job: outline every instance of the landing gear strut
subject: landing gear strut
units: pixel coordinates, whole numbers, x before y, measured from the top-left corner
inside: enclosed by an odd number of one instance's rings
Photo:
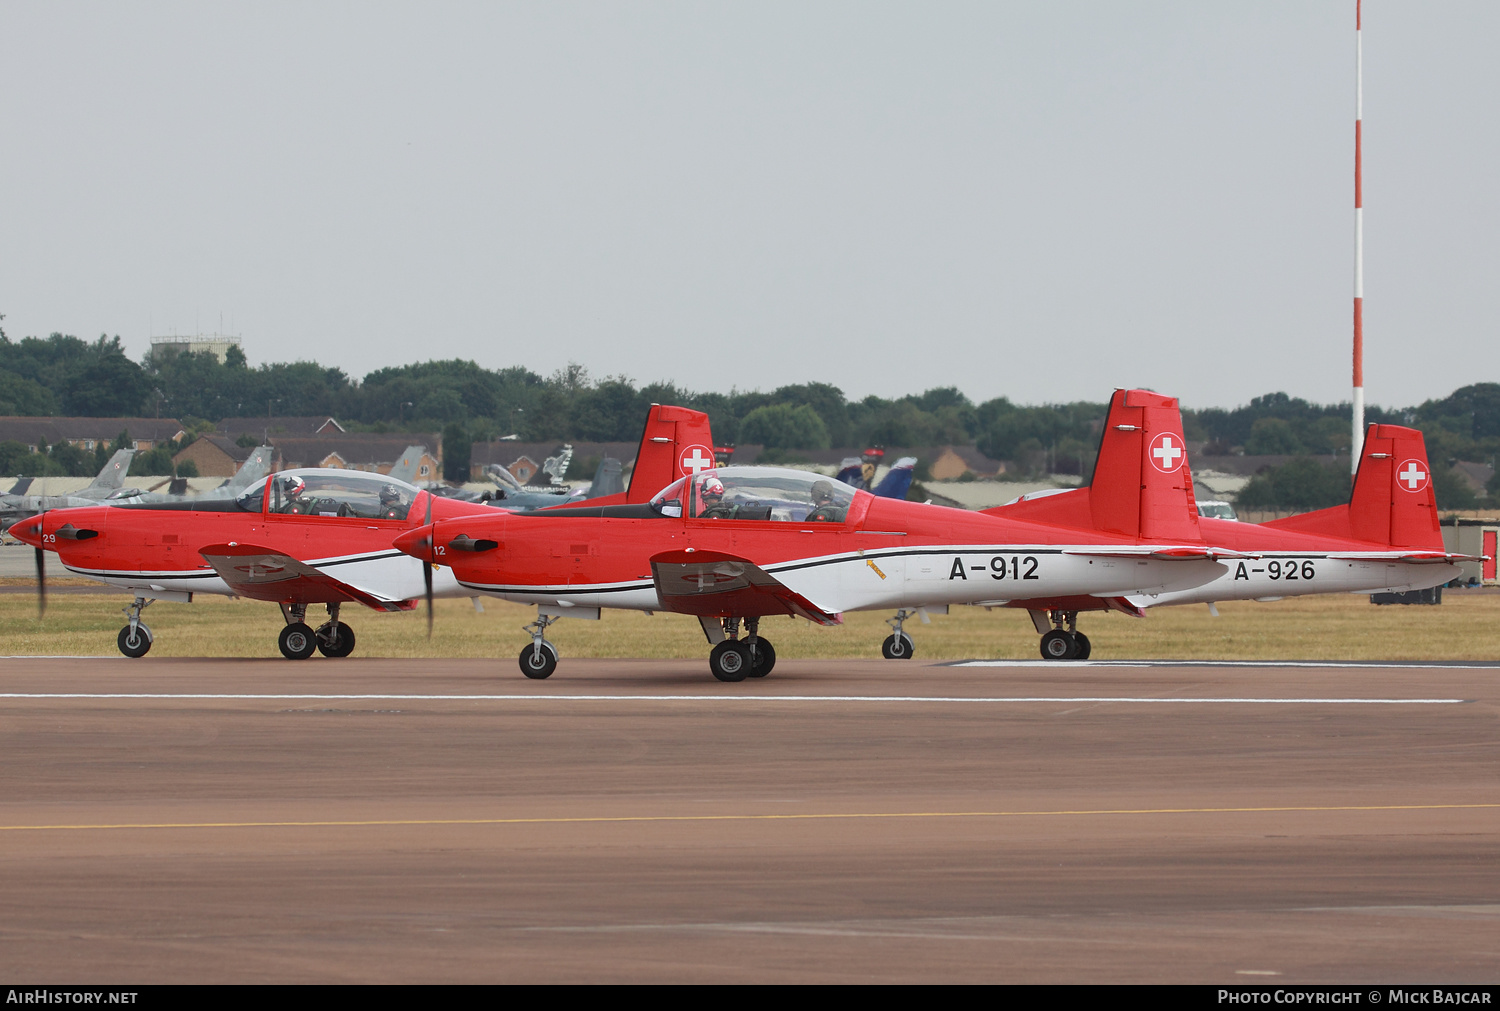
[[[1087,636],[1076,629],[1078,611],[1066,611],[1054,609],[1046,612],[1033,612],[1033,621],[1041,628],[1047,620],[1055,626],[1043,634],[1040,643],[1041,657],[1046,660],[1081,660],[1090,657],[1091,644]]]
[[[123,609],[129,620],[127,625],[122,628],[117,638],[117,644],[121,653],[127,657],[136,658],[142,657],[150,650],[153,640],[152,632],[140,619],[141,612],[155,600],[136,596],[132,604]]]
[[[281,652],[288,659],[302,660],[310,657],[317,648],[316,634],[305,622],[307,605],[303,603],[283,604],[281,606],[286,625],[278,635],[278,645]]]
[[[318,627],[314,632],[317,650],[325,656],[332,658],[346,657],[353,652],[355,645],[355,637],[351,627],[339,620],[340,603],[335,602],[327,604],[329,621]]]
[[[892,627],[894,633],[885,639],[882,645],[882,655],[887,659],[910,659],[914,652],[914,642],[903,630],[904,621],[919,614],[916,610],[900,608],[892,619],[887,619],[886,623]]]
[[[558,654],[556,648],[544,638],[545,629],[551,624],[560,620],[559,616],[539,613],[535,622],[522,628],[532,636],[532,643],[524,648],[519,655],[519,662],[522,673],[529,679],[547,679],[555,670],[558,663]]]
[[[710,654],[709,663],[711,672],[717,680],[728,682],[739,682],[747,677],[760,678],[769,674],[775,665],[776,655],[772,643],[758,635],[759,616],[744,618],[746,638],[741,641],[738,637],[741,618],[731,617],[722,619],[723,640],[716,644]]]

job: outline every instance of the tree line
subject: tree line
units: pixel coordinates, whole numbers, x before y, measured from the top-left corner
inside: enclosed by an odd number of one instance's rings
[[[175,416],[196,434],[226,417],[328,414],[354,430],[444,432],[444,456],[456,476],[467,467],[468,444],[513,435],[527,441],[635,441],[650,403],[675,403],[707,412],[719,442],[765,445],[768,460],[794,460],[799,451],[835,447],[972,445],[987,456],[1008,462],[1011,477],[1089,473],[1107,406],[1102,400],[1022,406],[1003,397],[975,403],[956,387],[942,387],[900,397],[849,399],[839,387],[824,383],[789,384],[770,391],[692,391],[666,381],[637,385],[625,376],[594,377],[578,363],[545,377],[520,365],[491,370],[467,360],[431,361],[378,369],[356,379],[340,368],[307,361],[250,366],[238,347],[221,363],[211,352],[183,353],[135,362],[126,355],[119,337],[103,336],[92,342],[59,333],[13,341],[0,330],[0,415]],[[1347,454],[1350,442],[1348,403],[1321,405],[1273,392],[1238,407],[1182,411],[1186,438],[1206,443],[1206,454],[1273,454],[1312,458]],[[1460,460],[1493,464],[1500,451],[1500,383],[1477,383],[1442,398],[1398,410],[1367,406],[1367,421],[1411,424],[1424,430],[1436,472]],[[1338,484],[1315,493],[1306,463],[1298,462],[1302,479],[1263,480],[1248,491],[1257,504],[1306,506]],[[71,472],[84,462],[57,460]],[[1340,492],[1347,496],[1347,465]]]

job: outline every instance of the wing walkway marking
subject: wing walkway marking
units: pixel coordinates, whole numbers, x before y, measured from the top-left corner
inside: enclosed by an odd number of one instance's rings
[[[910,819],[1006,818],[1080,816],[1156,816],[1206,814],[1231,814],[1373,812],[1500,809],[1500,803],[1463,803],[1455,804],[1214,807],[1190,808],[1096,809],[924,812],[839,812],[772,814],[575,816],[441,819],[283,820],[250,821],[13,825],[0,825],[0,832],[71,830],[265,828],[535,825],[571,824],[745,822]]]
[[[683,694],[566,694],[550,695],[528,694],[316,694],[156,693],[12,693],[0,693],[0,699],[32,700],[279,701],[488,701],[511,702],[698,702],[721,703],[848,703],[1049,704],[1058,703],[1340,705],[1367,704],[1390,705],[1447,705],[1471,703],[1475,700],[1456,698],[1254,697],[1002,696],[731,695]]]

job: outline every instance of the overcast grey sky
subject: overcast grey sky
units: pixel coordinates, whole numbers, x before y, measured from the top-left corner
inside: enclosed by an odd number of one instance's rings
[[[241,332],[251,363],[311,358],[359,377],[375,367],[450,356],[547,373],[575,359],[592,371],[722,390],[828,380],[855,397],[955,384],[975,399],[1102,400],[1115,385],[1148,385],[1194,406],[1230,406],[1276,388],[1323,402],[1348,399],[1351,297],[1354,1],[1265,3],[562,3],[0,3],[0,324],[10,336],[119,333],[137,356],[155,333]],[[1495,320],[1500,132],[1500,3],[1365,2],[1366,383],[1370,402],[1401,406],[1500,376]]]

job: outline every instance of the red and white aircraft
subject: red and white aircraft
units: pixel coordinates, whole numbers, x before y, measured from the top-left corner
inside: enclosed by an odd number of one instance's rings
[[[1141,531],[1078,529],[880,498],[808,472],[760,467],[714,467],[710,443],[698,455],[688,449],[681,465],[691,473],[667,486],[646,503],[563,508],[528,514],[486,514],[443,519],[395,538],[397,548],[425,561],[450,566],[462,588],[539,606],[519,663],[527,677],[547,678],[557,666],[557,651],[543,634],[561,616],[597,618],[601,608],[673,611],[697,616],[711,645],[710,671],[722,681],[767,674],[775,662],[775,648],[758,632],[761,617],[793,614],[823,625],[839,624],[844,610],[897,609],[900,616],[957,603],[984,603],[1013,596],[1012,587],[1025,588],[1026,595],[1058,600],[1113,601],[1128,595],[1190,589],[1226,573],[1222,557],[1238,555],[1177,536],[1175,518],[1159,517],[1159,501],[1130,489]],[[899,628],[884,644],[887,657],[910,655],[910,641]]]
[[[1456,563],[1469,557],[1448,553],[1443,545],[1422,432],[1399,425],[1370,425],[1349,504],[1260,524],[1198,517],[1177,400],[1148,391],[1119,389],[1113,394],[1091,486],[1056,492],[1041,492],[984,512],[994,517],[1089,529],[1102,529],[1230,549],[1243,555],[1218,576],[1193,587],[1122,595],[1118,598],[1010,596],[1004,605],[1028,609],[1042,638],[1041,653],[1046,659],[1081,659],[1089,656],[1089,639],[1075,629],[1078,612],[1108,608],[1139,616],[1150,606],[1244,599],[1273,600],[1296,595],[1420,589],[1442,584],[1459,575]]]
[[[12,534],[37,548],[40,591],[45,594],[44,550],[56,552],[67,571],[130,590],[135,596],[117,640],[122,654],[139,658],[150,649],[153,638],[140,613],[155,600],[188,602],[200,592],[245,597],[280,604],[285,623],[277,642],[286,657],[301,660],[316,651],[335,658],[349,655],[355,644],[353,629],[338,619],[342,604],[355,603],[382,611],[410,610],[421,597],[476,595],[459,584],[449,569],[415,564],[391,546],[395,536],[423,525],[467,515],[499,513],[489,505],[442,498],[382,475],[348,470],[299,469],[270,476],[236,498],[53,509],[14,525]],[[684,474],[712,446],[705,414],[655,405],[647,417],[630,491],[592,503],[644,503],[652,493]],[[306,624],[307,607],[326,604],[329,620],[315,629]]]

